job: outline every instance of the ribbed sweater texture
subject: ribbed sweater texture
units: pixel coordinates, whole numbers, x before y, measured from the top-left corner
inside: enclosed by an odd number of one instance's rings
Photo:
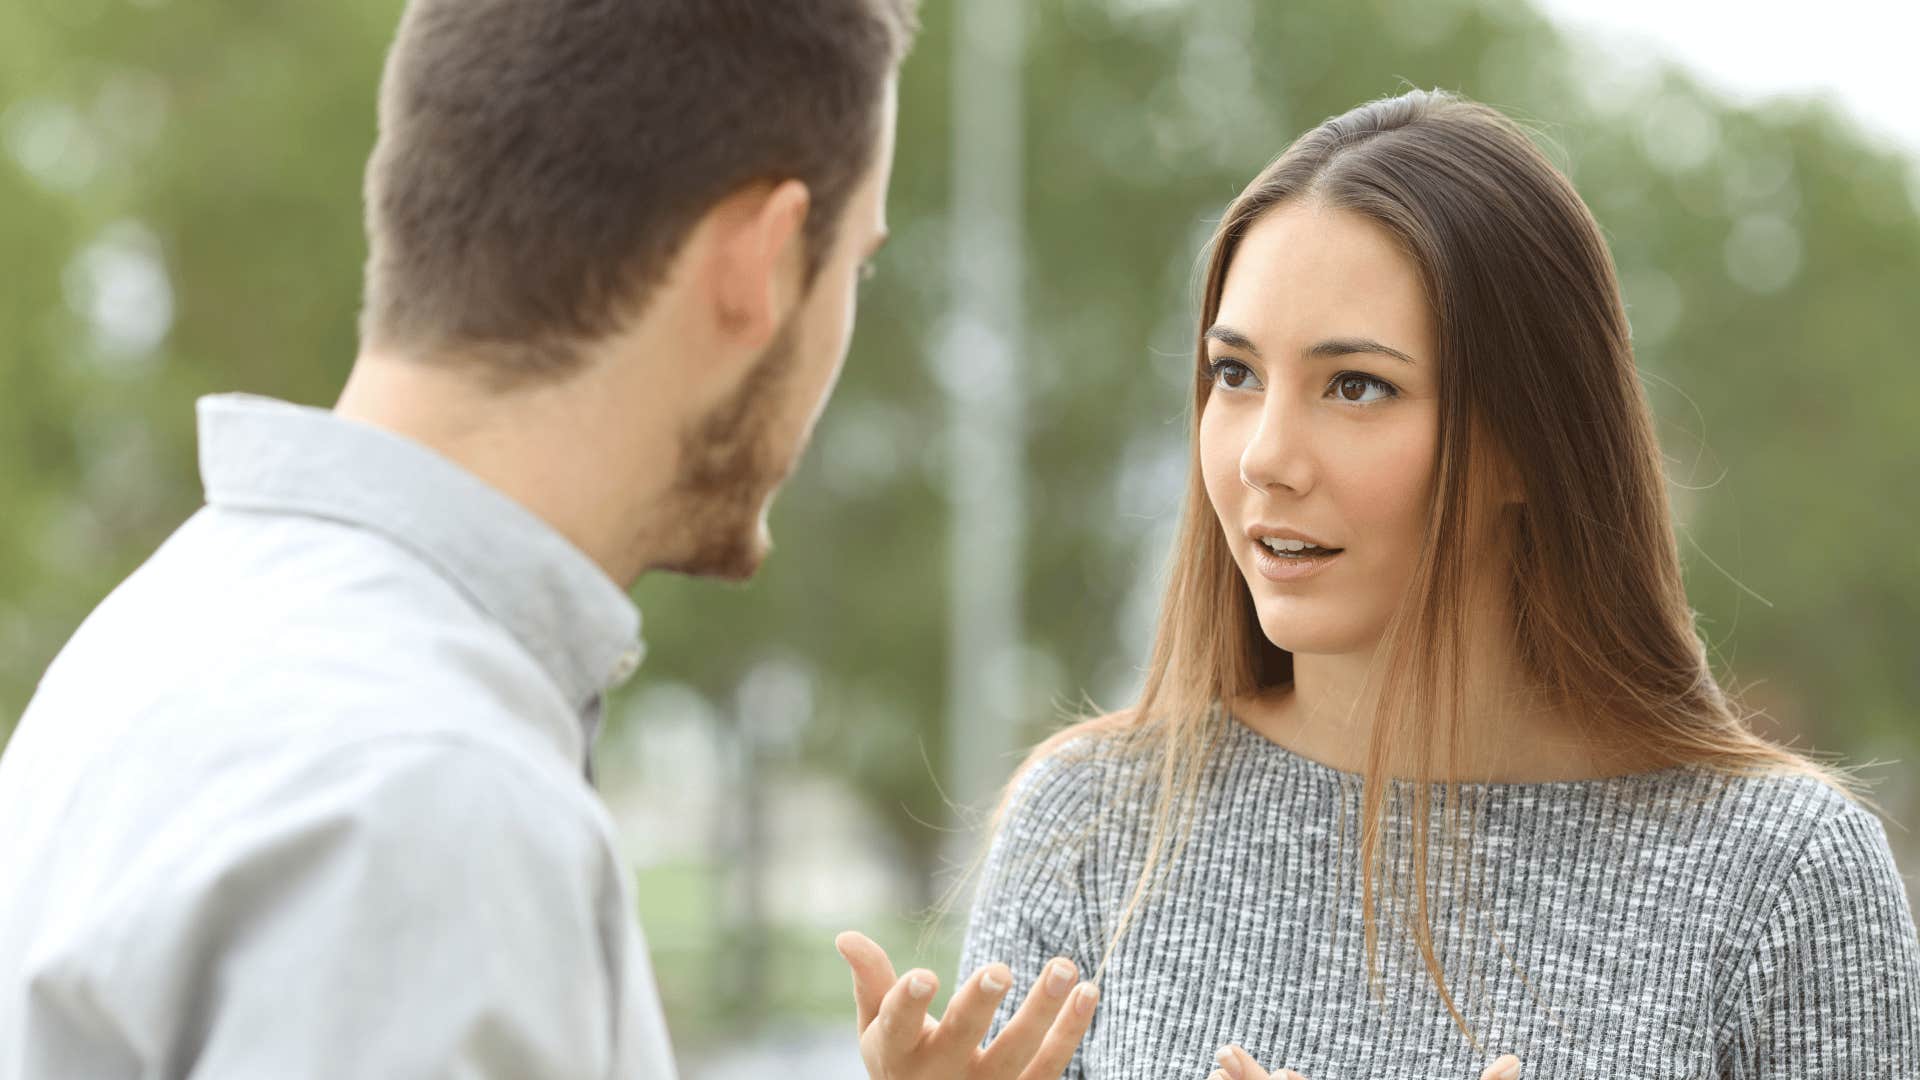
[[[1920,1080],[1920,947],[1905,890],[1879,818],[1817,781],[1796,776],[1732,777],[1694,766],[1611,779],[1523,784],[1462,784],[1450,809],[1432,785],[1428,890],[1434,949],[1471,1041],[1449,1013],[1413,943],[1408,906],[1379,895],[1378,987],[1370,986],[1362,928],[1359,778],[1288,751],[1223,714],[1181,849],[1100,972],[1101,1002],[1067,1080],[1204,1080],[1222,1043],[1237,1042],[1272,1072],[1291,1067],[1312,1080],[1473,1080],[1500,1053],[1519,1055],[1525,1080],[1624,1078]],[[961,959],[962,976],[995,959],[1012,965],[1016,982],[993,1025],[997,1034],[1049,958],[1061,954],[1093,974],[1143,867],[1158,767],[1103,735],[1068,740],[1017,781],[983,867]],[[1411,785],[1397,781],[1387,822],[1388,862],[1410,883]]]

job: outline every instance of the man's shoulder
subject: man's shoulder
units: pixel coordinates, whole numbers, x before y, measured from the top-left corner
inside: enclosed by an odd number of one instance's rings
[[[330,646],[336,654],[352,643],[472,620],[473,612],[456,590],[426,564],[379,535],[339,523],[293,515],[271,515],[205,508],[188,520],[89,614],[61,652],[49,674],[73,665],[112,666],[151,674],[168,669],[191,671],[207,663]],[[361,650],[377,658],[379,649]]]
[[[466,851],[511,838],[572,862],[598,860],[604,836],[591,791],[578,776],[561,774],[497,742],[465,732],[446,730],[416,730],[371,735],[342,741],[274,775],[257,801],[261,809],[310,801],[315,818],[343,822],[363,834],[363,840],[431,858],[450,840]]]
[[[405,732],[348,740],[210,774],[195,792],[151,821],[121,884],[125,893],[157,905],[170,895],[190,904],[201,891],[224,892],[261,874],[330,874],[370,902],[380,893],[430,887],[436,894],[529,873],[549,877],[556,886],[573,881],[583,904],[604,885],[613,857],[612,837],[588,790],[486,741],[449,733]]]
[[[95,741],[103,753],[127,738],[158,737],[184,752],[199,744],[244,744],[256,740],[311,750],[393,731],[428,735],[480,728],[526,728],[526,718],[571,711],[532,657],[429,566],[379,536],[331,523],[301,519],[246,521],[244,515],[203,510],[92,613],[45,674],[22,725],[51,722],[66,740]]]

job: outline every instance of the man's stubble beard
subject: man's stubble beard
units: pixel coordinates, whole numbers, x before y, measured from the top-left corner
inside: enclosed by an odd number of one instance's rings
[[[753,576],[771,548],[762,523],[767,504],[794,464],[774,443],[778,433],[773,430],[793,375],[799,320],[797,311],[780,331],[735,391],[705,416],[692,421],[682,433],[680,443],[681,468],[669,496],[658,510],[660,520],[650,524],[673,538],[667,549],[672,554],[656,568],[676,573],[742,582]],[[798,446],[786,452],[798,455]]]

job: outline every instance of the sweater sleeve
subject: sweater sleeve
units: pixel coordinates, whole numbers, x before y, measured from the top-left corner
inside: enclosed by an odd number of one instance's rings
[[[1718,1074],[1726,1080],[1796,1080],[1814,1076],[1836,1080],[1909,1080],[1920,1075],[1920,943],[1902,881],[1879,819],[1863,809],[1850,805],[1818,826],[1772,901],[1772,908],[1737,961],[1717,1038]]]
[[[991,1042],[1012,1017],[1051,959],[1062,955],[1076,963],[1082,979],[1091,976],[1098,958],[1084,928],[1086,907],[1081,885],[1081,872],[1091,836],[1098,786],[1092,782],[1092,767],[1068,746],[1032,764],[1014,784],[984,860],[961,955],[959,978],[963,980],[984,965],[997,961],[1010,965],[1014,983],[997,1012],[986,1040]],[[1062,1080],[1081,1080],[1082,1055],[1077,1054]]]

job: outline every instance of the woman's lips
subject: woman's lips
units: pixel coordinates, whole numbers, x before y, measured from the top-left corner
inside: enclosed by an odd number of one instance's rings
[[[1279,583],[1293,583],[1309,578],[1321,572],[1344,554],[1344,549],[1338,549],[1329,554],[1286,556],[1277,555],[1263,543],[1255,542],[1253,555],[1255,567],[1264,578]]]

